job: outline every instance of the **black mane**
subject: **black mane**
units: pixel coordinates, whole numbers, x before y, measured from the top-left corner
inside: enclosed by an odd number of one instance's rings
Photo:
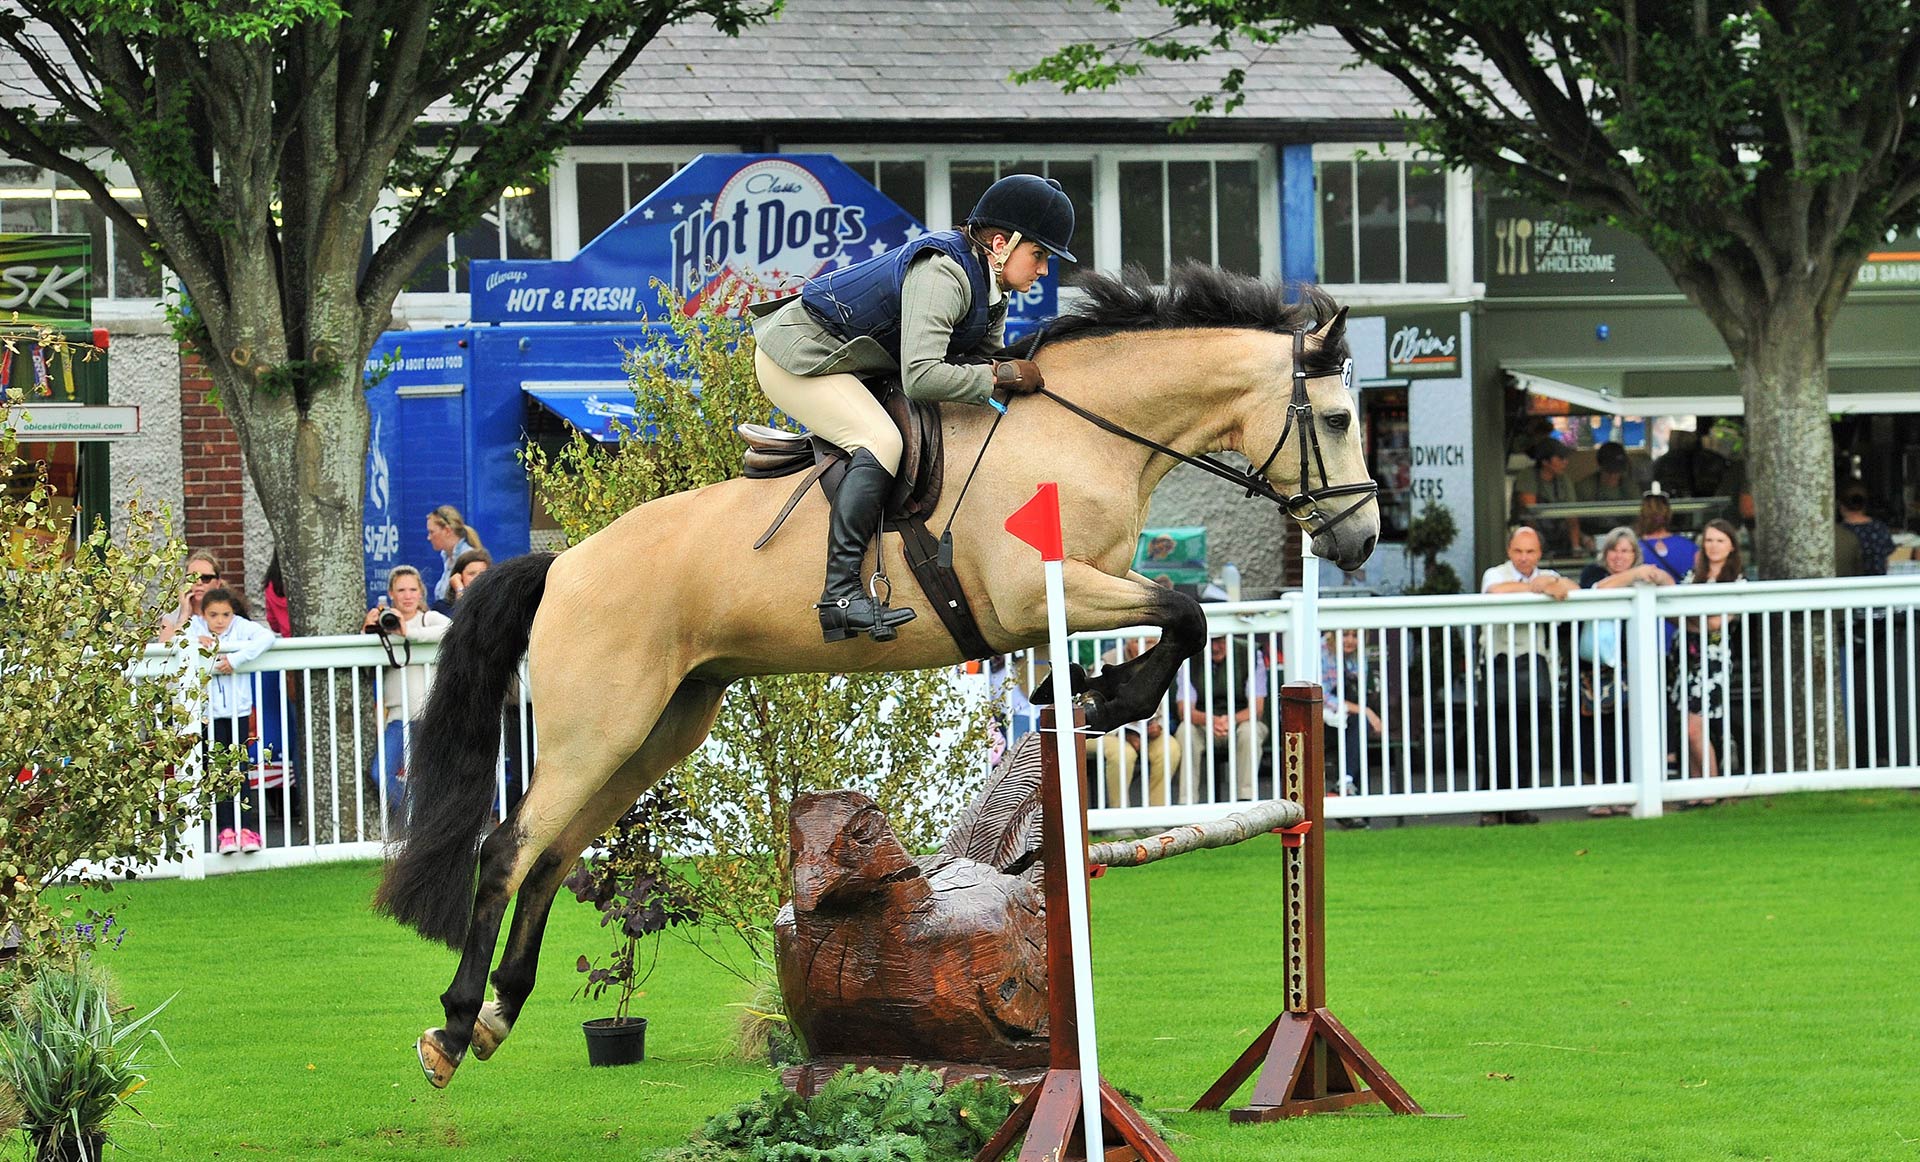
[[[1340,312],[1332,297],[1316,286],[1297,283],[1291,288],[1204,265],[1188,263],[1175,267],[1164,285],[1156,285],[1144,270],[1132,265],[1119,274],[1088,273],[1074,285],[1086,299],[1045,326],[1043,345],[1133,331],[1196,328],[1236,328],[1281,333],[1317,328]],[[1336,373],[1349,354],[1342,325],[1329,334],[1330,342],[1307,354],[1305,370],[1314,375]],[[1024,343],[1008,349],[1011,354],[1023,354]]]

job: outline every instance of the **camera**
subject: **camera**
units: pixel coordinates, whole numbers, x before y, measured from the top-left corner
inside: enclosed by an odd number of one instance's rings
[[[386,635],[398,634],[402,632],[403,620],[400,614],[396,610],[382,608],[379,612],[376,624],[370,631]]]

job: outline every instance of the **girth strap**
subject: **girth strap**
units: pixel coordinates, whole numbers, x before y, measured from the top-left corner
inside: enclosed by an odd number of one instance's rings
[[[901,535],[907,562],[936,614],[968,660],[984,659],[996,653],[981,633],[956,572],[939,564],[939,541],[929,530],[923,518],[914,517],[903,521],[889,522],[885,527]]]

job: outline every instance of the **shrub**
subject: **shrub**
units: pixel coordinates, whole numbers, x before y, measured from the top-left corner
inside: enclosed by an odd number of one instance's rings
[[[987,706],[966,704],[944,671],[864,676],[800,675],[742,679],[730,687],[709,743],[683,762],[663,785],[663,795],[677,803],[658,832],[663,859],[656,871],[675,899],[700,914],[704,929],[737,935],[747,944],[744,962],[729,942],[711,942],[706,950],[750,982],[767,976],[772,918],[790,889],[787,805],[803,789],[860,788],[882,805],[903,843],[923,851],[936,845],[952,809],[982,776]],[[640,425],[609,450],[578,434],[552,456],[531,449],[526,457],[534,486],[570,543],[577,543],[632,508],[658,496],[724,481],[738,473],[746,445],[734,428],[746,421],[792,426],[763,398],[753,373],[752,340],[744,323],[710,300],[688,315],[681,300],[662,292],[666,331],[627,357]]]
[[[639,960],[639,942],[674,925],[698,919],[698,915],[677,899],[658,873],[661,861],[655,844],[655,820],[673,805],[652,794],[625,814],[602,840],[601,851],[584,861],[564,882],[579,901],[592,904],[601,912],[601,926],[615,928],[617,945],[602,964],[583,955],[578,958],[576,969],[587,976],[579,991],[594,1000],[611,990],[617,995],[615,1018],[620,1023],[627,1022],[632,999],[654,966],[654,958],[642,965]]]
[[[1407,534],[1406,551],[1409,557],[1420,560],[1423,565],[1421,583],[1406,588],[1405,593],[1437,595],[1456,594],[1462,591],[1460,578],[1451,565],[1438,560],[1439,556],[1450,548],[1457,536],[1457,526],[1449,507],[1430,500],[1416,519],[1410,523]]]
[[[0,401],[0,471],[13,485],[0,491],[0,534],[8,537],[0,571],[0,746],[0,938],[15,925],[26,957],[57,936],[64,916],[41,892],[56,880],[88,882],[106,891],[117,874],[138,865],[182,858],[177,828],[237,783],[236,752],[222,751],[201,779],[178,777],[196,769],[200,744],[193,707],[206,675],[189,653],[180,656],[181,673],[141,679],[142,656],[157,626],[147,601],[153,592],[177,592],[184,578],[181,548],[167,529],[165,514],[130,503],[124,544],[113,541],[103,523],[76,539],[71,517],[56,504],[44,472],[22,461],[7,418],[34,406],[15,391]],[[9,347],[19,338],[0,335]]]
[[[111,1121],[123,1107],[138,1116],[128,1100],[145,1082],[148,1044],[166,1045],[152,1024],[168,1002],[130,1021],[112,1003],[106,972],[82,957],[67,964],[45,967],[13,999],[0,1026],[0,1089],[8,1091],[21,1129],[28,1133],[40,1162],[97,1162],[108,1141]]]
[[[827,1082],[812,1099],[804,1099],[784,1089],[775,1089],[712,1118],[690,1147],[666,1156],[679,1162],[739,1160],[755,1162],[956,1162],[973,1157],[1005,1120],[1012,1108],[1012,1093],[999,1083],[967,1082],[943,1088],[936,1073],[909,1067],[894,1075],[870,1069],[858,1072],[848,1065]]]

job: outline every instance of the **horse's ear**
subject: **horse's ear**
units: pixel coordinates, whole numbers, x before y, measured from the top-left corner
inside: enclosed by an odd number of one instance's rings
[[[1343,336],[1349,308],[1342,305],[1327,323],[1310,333],[1319,340],[1322,348],[1329,347],[1339,342]]]

